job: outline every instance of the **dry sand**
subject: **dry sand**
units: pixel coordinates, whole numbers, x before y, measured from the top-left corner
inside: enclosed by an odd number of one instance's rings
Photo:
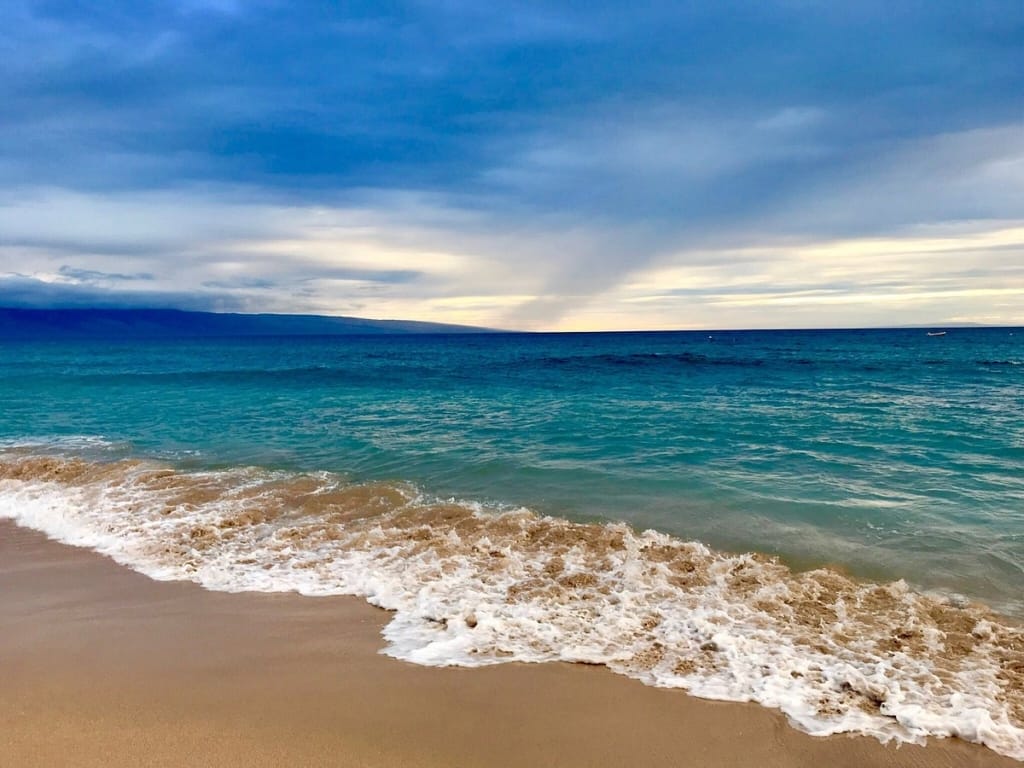
[[[811,738],[790,728],[780,714],[757,706],[697,700],[680,691],[654,689],[599,668],[565,664],[507,665],[476,670],[423,668],[382,657],[380,631],[388,616],[357,599],[211,593],[190,584],[154,582],[94,554],[49,542],[37,534],[0,522],[0,766],[383,766],[818,766],[862,768],[866,766],[1021,766],[984,748],[954,740],[936,741],[926,747],[883,745],[864,737]]]

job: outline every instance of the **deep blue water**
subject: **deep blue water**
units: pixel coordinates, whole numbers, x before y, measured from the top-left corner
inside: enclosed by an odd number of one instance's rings
[[[41,341],[0,343],[0,442],[42,442],[87,454],[146,456],[190,467],[246,465],[341,472],[354,477],[410,481],[432,494],[531,507],[539,512],[585,520],[623,520],[727,549],[776,553],[799,567],[830,563],[870,578],[905,578],[915,585],[957,591],[1020,613],[1024,578],[1024,328],[951,329],[945,337],[929,337],[924,330],[409,336],[133,341]]]

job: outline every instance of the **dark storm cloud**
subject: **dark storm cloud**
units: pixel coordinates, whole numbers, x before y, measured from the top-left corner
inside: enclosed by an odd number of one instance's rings
[[[163,291],[130,291],[106,288],[90,284],[76,283],[52,283],[21,275],[0,276],[0,307],[17,308],[44,308],[53,309],[94,307],[99,308],[174,308],[198,311],[245,311],[252,308],[246,298],[207,291],[200,292],[190,291],[175,292]]]
[[[255,183],[314,197],[353,188],[408,186],[447,190],[458,195],[491,188],[480,176],[502,163],[501,150],[569,124],[629,122],[644,104],[667,104],[712,128],[809,104],[833,117],[817,137],[825,153],[793,163],[774,156],[714,179],[695,216],[731,207],[718,187],[747,190],[748,200],[778,185],[780,169],[799,177],[843,165],[834,158],[876,153],[891,141],[1019,119],[1024,51],[1024,7],[1018,2],[857,4],[798,2],[646,3],[642,10],[622,3],[505,3],[490,7],[461,2],[363,3],[239,3],[232,13],[225,4],[109,3],[98,6],[14,1],[1,45],[10,67],[0,88],[4,108],[2,169],[7,181],[98,187],[158,186],[194,179]],[[593,198],[581,189],[563,205],[586,204]],[[664,185],[686,191],[683,178]]]

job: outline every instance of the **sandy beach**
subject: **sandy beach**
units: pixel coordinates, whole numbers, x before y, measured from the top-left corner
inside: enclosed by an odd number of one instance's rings
[[[385,613],[356,599],[213,593],[191,584],[154,582],[87,551],[56,544],[35,533],[4,523],[0,525],[0,764],[14,766],[538,766],[1014,766],[1020,764],[977,746],[953,740],[934,741],[927,747],[884,745],[865,737],[813,738],[791,729],[780,714],[757,706],[697,700],[679,691],[653,689],[595,667],[562,664],[501,666],[474,670],[424,668],[380,656]]]

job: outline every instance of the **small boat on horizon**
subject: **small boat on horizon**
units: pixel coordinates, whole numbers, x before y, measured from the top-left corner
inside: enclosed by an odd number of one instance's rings
[[[947,332],[945,331],[931,331],[927,332],[927,336],[934,337],[945,336]]]

